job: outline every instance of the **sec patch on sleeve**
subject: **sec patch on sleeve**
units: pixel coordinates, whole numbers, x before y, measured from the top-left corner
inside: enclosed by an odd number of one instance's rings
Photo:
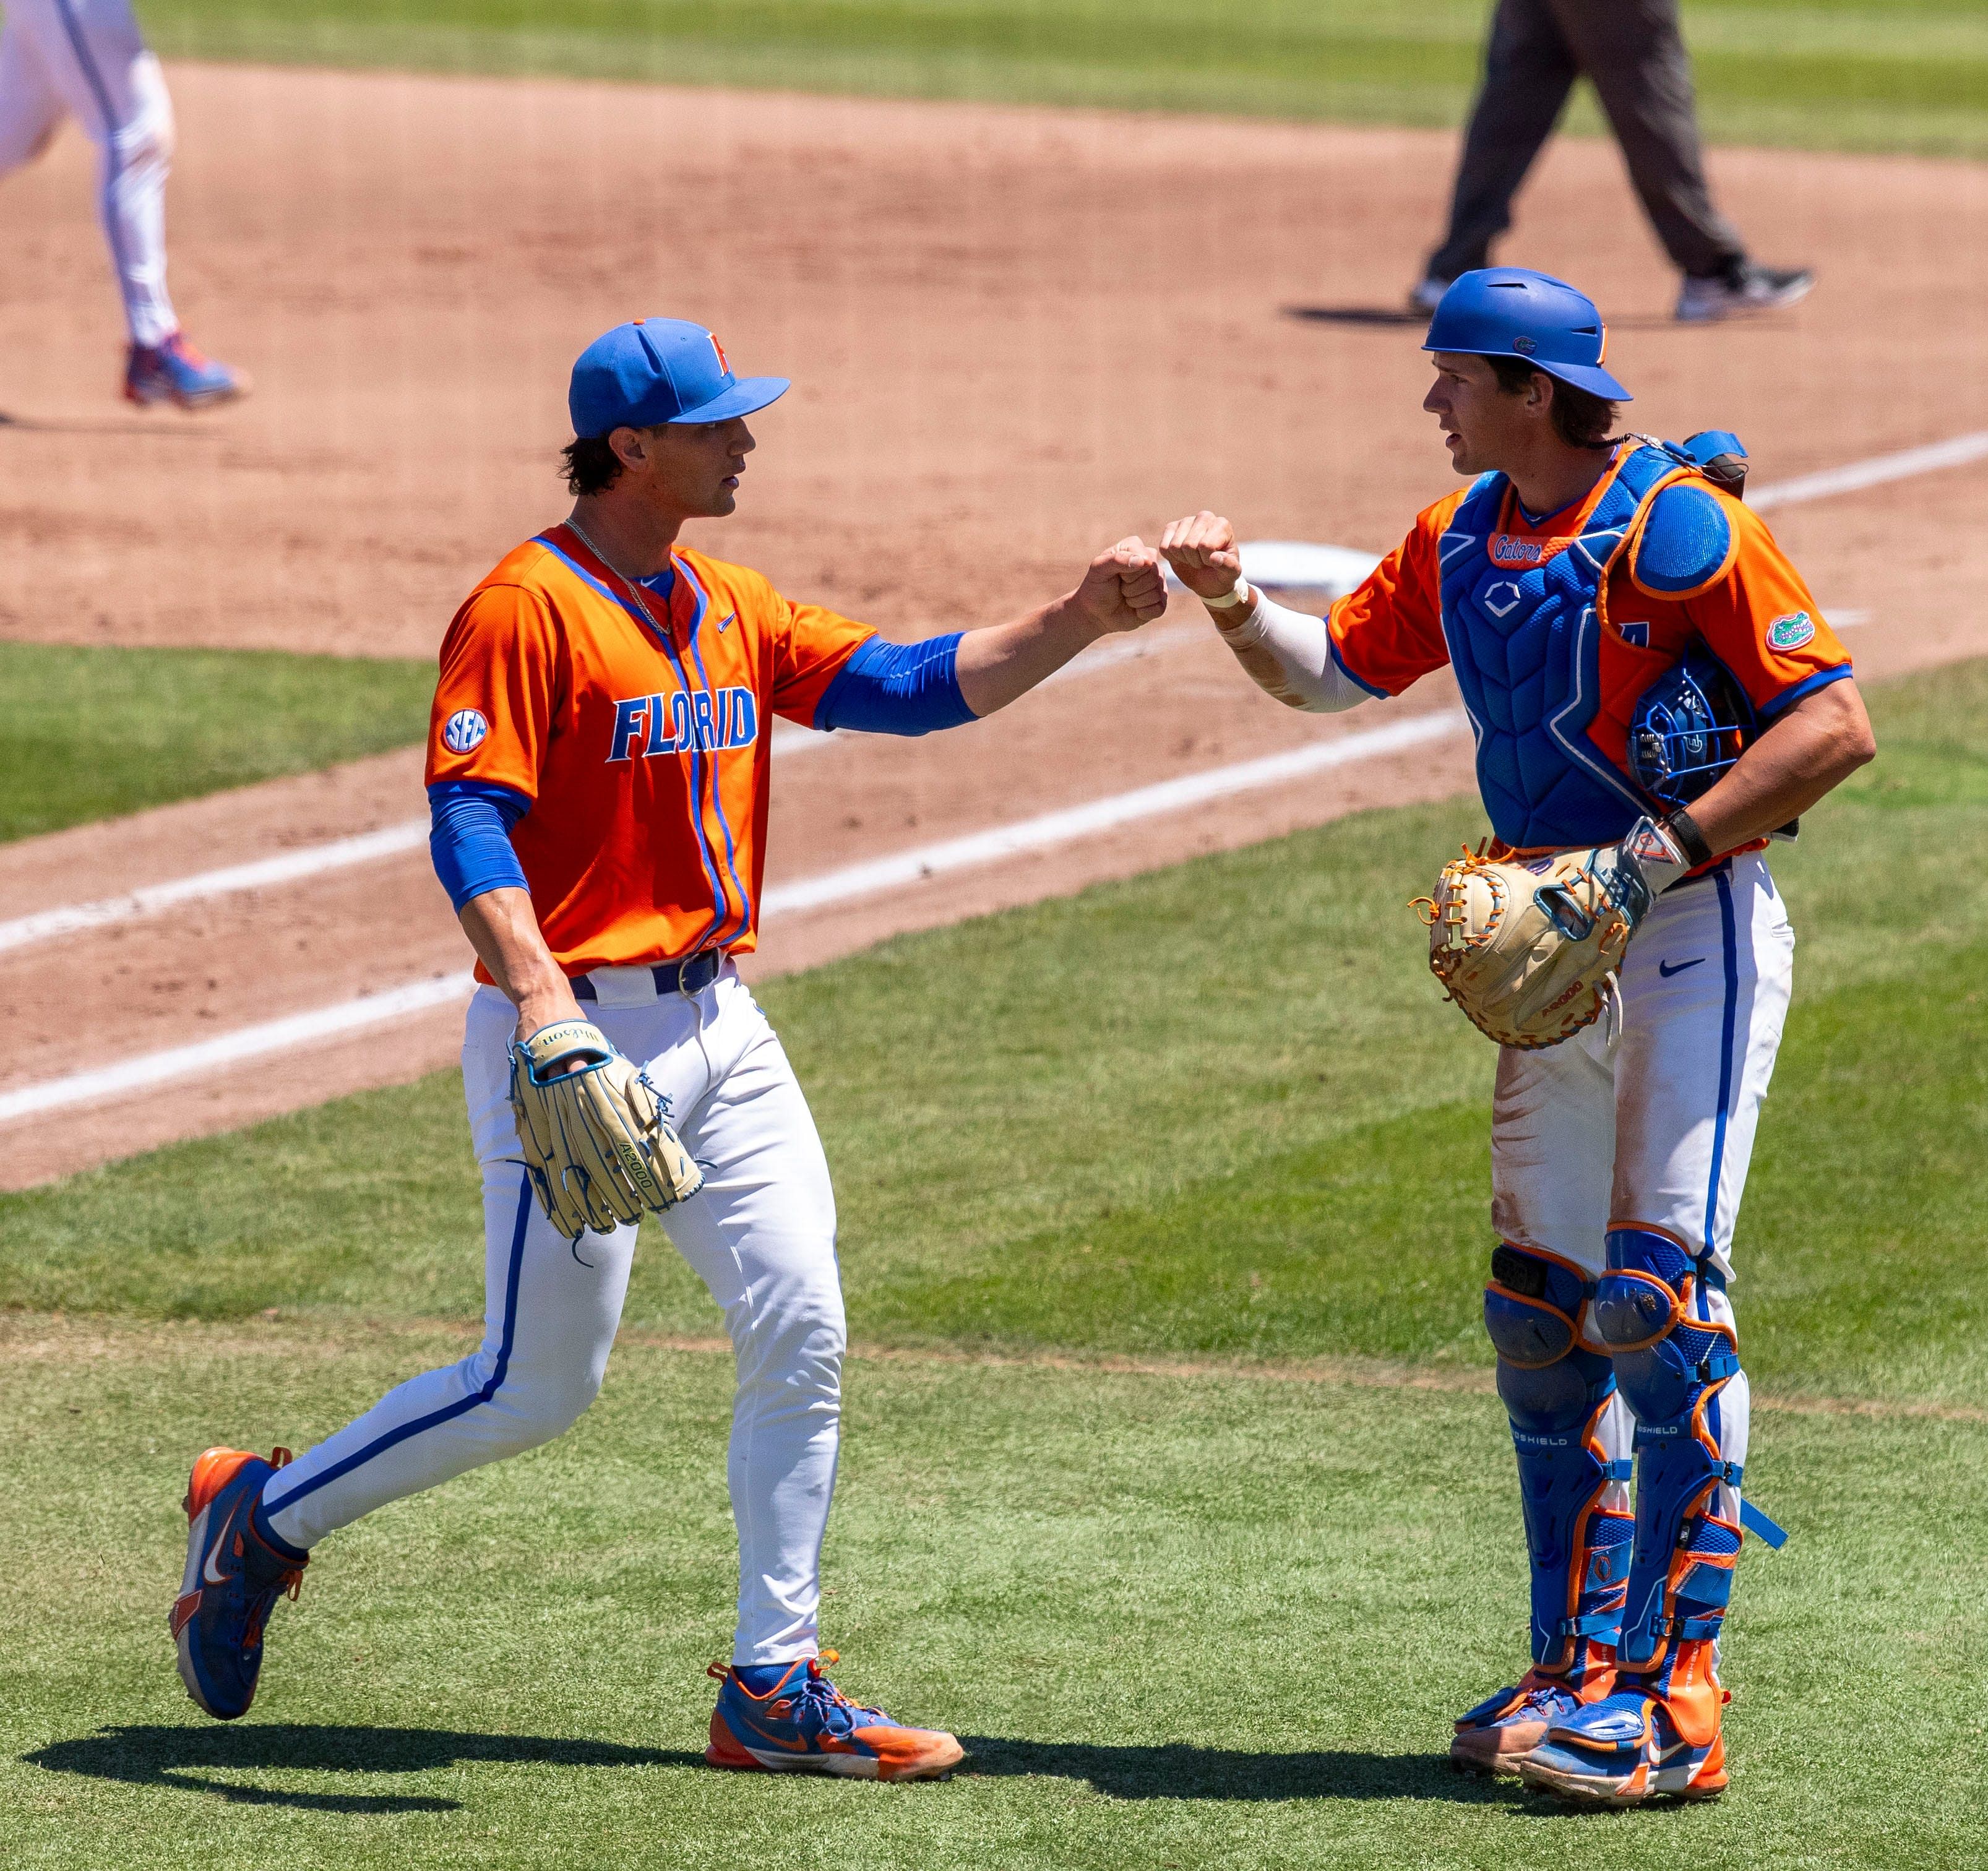
[[[443,744],[448,751],[458,755],[469,753],[484,740],[489,732],[489,722],[482,712],[473,709],[465,709],[451,714],[444,725],[440,736]]]
[[[1768,627],[1766,639],[1770,648],[1781,651],[1791,651],[1804,648],[1813,641],[1817,633],[1816,624],[1807,611],[1800,611],[1775,617]]]

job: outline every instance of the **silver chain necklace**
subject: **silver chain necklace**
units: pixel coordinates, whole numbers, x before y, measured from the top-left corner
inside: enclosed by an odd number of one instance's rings
[[[627,587],[637,607],[651,628],[664,634],[645,599],[641,582],[620,572],[597,543],[576,519],[570,517],[566,523],[609,570]]]

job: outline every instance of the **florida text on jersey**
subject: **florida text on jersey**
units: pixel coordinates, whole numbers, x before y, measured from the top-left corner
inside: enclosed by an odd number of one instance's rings
[[[569,526],[556,526],[512,551],[458,611],[444,641],[428,753],[427,782],[472,781],[503,787],[526,808],[511,833],[548,948],[568,974],[721,948],[736,954],[755,946],[769,797],[769,717],[810,722],[823,692],[872,630],[822,607],[789,603],[761,574],[678,547],[667,592],[632,586],[610,570]]]

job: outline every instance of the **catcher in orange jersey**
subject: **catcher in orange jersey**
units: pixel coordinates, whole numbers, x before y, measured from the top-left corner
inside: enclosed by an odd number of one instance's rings
[[[1531,1578],[1531,1668],[1456,1721],[1452,1758],[1586,1802],[1625,1805],[1659,1793],[1707,1798],[1726,1787],[1717,1645],[1744,1526],[1778,1544],[1781,1535],[1741,1494],[1750,1403],[1728,1291],[1733,1226],[1790,990],[1793,936],[1762,850],[1875,751],[1847,657],[1766,526],[1736,497],[1744,453],[1723,434],[1679,446],[1610,436],[1625,391],[1602,365],[1605,335],[1593,302],[1564,283],[1520,269],[1467,273],[1445,293],[1426,336],[1435,378],[1425,400],[1468,486],[1430,507],[1365,583],[1320,619],[1276,607],[1244,581],[1229,522],[1206,511],[1168,527],[1161,548],[1257,682],[1293,707],[1339,710],[1451,665],[1476,733],[1476,773],[1500,857],[1567,880],[1540,889],[1540,945],[1575,945],[1591,926],[1621,938],[1618,1017],[1541,1030],[1523,1004],[1473,1011],[1518,1021],[1499,1060],[1492,1136],[1495,1247],[1483,1310],[1516,1453]],[[1449,888],[1440,908],[1469,919]]]
[[[1069,593],[1009,623],[904,646],[678,542],[685,522],[731,514],[754,439],[745,419],[786,391],[786,379],[737,377],[711,333],[682,320],[642,320],[608,332],[582,354],[571,378],[573,514],[511,551],[462,604],[444,639],[428,757],[434,861],[479,960],[462,1056],[469,1119],[483,1179],[488,1314],[482,1347],[460,1363],[414,1378],[293,1463],[210,1450],[194,1470],[186,1573],[171,1619],[187,1688],[210,1714],[238,1717],[254,1696],[267,1616],[320,1539],[382,1505],[560,1434],[593,1400],[616,1334],[643,1206],[667,1210],[664,1226],[722,1308],[737,1357],[728,1474],[740,1551],[737,1631],[711,1721],[707,1758],[715,1766],[898,1780],[941,1775],[962,1756],[957,1740],[848,1701],[821,1670],[819,1557],[836,1473],[844,1327],[829,1172],[808,1107],[779,1040],[739,976],[734,958],[754,948],[767,825],[771,719],[911,736],[973,721],[1016,699],[1103,634],[1134,628],[1165,607],[1158,557],[1134,538],[1099,555]],[[610,1092],[558,1102],[583,1073]]]

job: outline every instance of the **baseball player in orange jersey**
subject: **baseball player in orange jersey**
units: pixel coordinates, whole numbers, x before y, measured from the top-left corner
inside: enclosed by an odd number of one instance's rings
[[[737,1390],[727,1470],[740,1551],[737,1636],[712,1717],[707,1758],[714,1765],[901,1779],[939,1775],[962,1758],[957,1741],[848,1702],[821,1671],[818,1563],[836,1470],[844,1328],[830,1174],[808,1107],[778,1039],[738,975],[735,958],[755,947],[768,814],[770,719],[908,735],[955,726],[1005,706],[1104,634],[1134,628],[1165,607],[1157,555],[1131,539],[1094,559],[1073,591],[1010,623],[901,647],[823,607],[789,602],[759,574],[679,545],[684,522],[730,514],[753,438],[744,419],[786,391],[786,379],[736,377],[710,333],[683,321],[650,319],[617,327],[586,350],[572,375],[571,516],[512,550],[463,604],[444,640],[428,756],[434,861],[479,959],[462,1055],[469,1119],[484,1180],[487,1336],[473,1356],[412,1379],[296,1461],[211,1450],[194,1470],[186,1573],[171,1622],[188,1691],[212,1715],[238,1717],[254,1695],[266,1618],[320,1538],[384,1504],[558,1436],[593,1400],[616,1331],[637,1233],[633,1224],[563,1239],[536,1200],[507,1094],[510,1044],[575,1022],[644,1070],[705,1179],[664,1223],[722,1308],[736,1351]]]
[[[1160,546],[1259,685],[1294,708],[1336,711],[1452,666],[1476,732],[1477,777],[1498,848],[1522,859],[1583,850],[1619,879],[1632,932],[1619,978],[1619,1013],[1554,1046],[1500,1051],[1491,1133],[1495,1250],[1484,1312],[1516,1452],[1531,1577],[1531,1669],[1457,1720],[1452,1758],[1596,1805],[1716,1795],[1726,1785],[1717,1644],[1743,1528],[1782,1536],[1741,1494],[1750,1404],[1728,1290],[1733,1224],[1790,990],[1793,937],[1762,848],[1874,751],[1848,658],[1764,524],[1728,491],[1743,452],[1723,434],[1680,446],[1609,436],[1625,391],[1601,365],[1606,336],[1591,300],[1543,274],[1506,268],[1466,273],[1444,294],[1426,337],[1436,374],[1423,407],[1439,417],[1454,467],[1476,479],[1431,506],[1366,582],[1320,619],[1281,608],[1244,582],[1229,522],[1208,511],[1168,526]]]

